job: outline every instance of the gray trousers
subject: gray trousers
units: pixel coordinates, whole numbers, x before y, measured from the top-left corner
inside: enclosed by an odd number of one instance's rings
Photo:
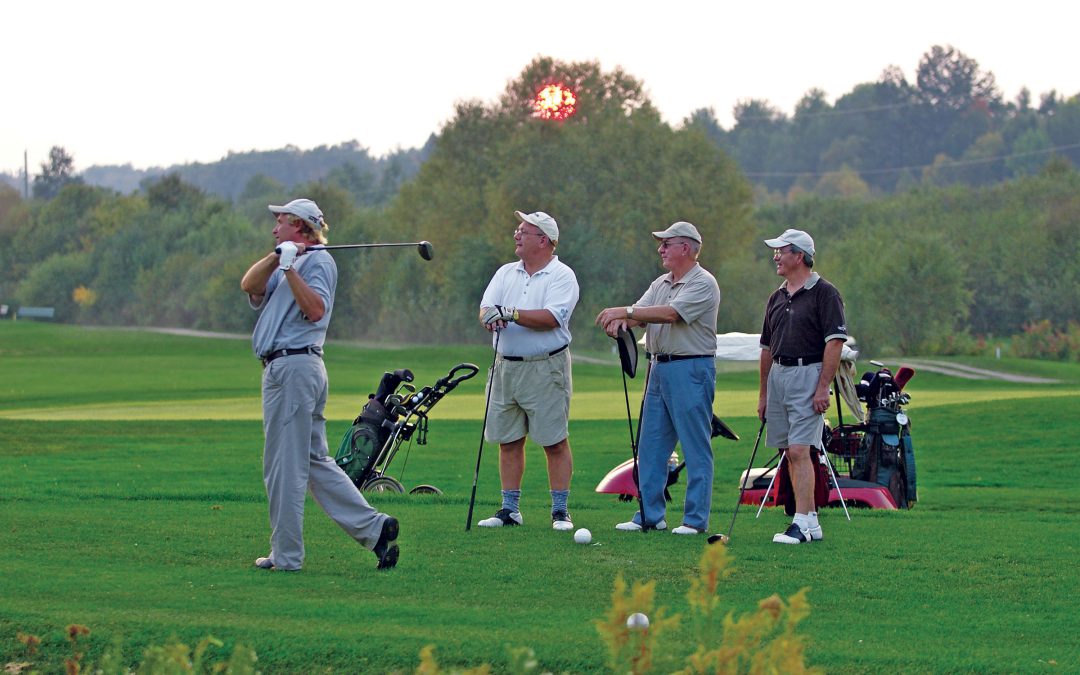
[[[362,546],[372,550],[378,540],[386,516],[371,507],[356,487],[328,454],[324,412],[328,391],[327,377],[322,359],[317,356],[304,354],[279,358],[268,364],[263,373],[262,390],[265,442],[263,460],[263,473],[269,504],[269,517],[272,530],[270,559],[277,568],[288,570],[300,569],[304,561],[303,520],[306,491],[310,490],[315,500],[333,521]]]

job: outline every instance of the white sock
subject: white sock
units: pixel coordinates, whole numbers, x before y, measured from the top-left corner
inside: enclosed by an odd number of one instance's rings
[[[813,528],[819,527],[818,517],[818,513],[816,511],[812,511],[807,514],[808,527]]]
[[[805,530],[809,529],[810,525],[810,519],[808,515],[799,513],[796,513],[794,517],[793,522],[801,528],[799,529]]]

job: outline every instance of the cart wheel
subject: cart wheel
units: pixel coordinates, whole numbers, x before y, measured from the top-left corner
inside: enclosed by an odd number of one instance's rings
[[[403,494],[405,491],[404,487],[399,481],[392,477],[388,476],[378,476],[366,482],[360,491],[370,493],[378,493],[385,492]]]
[[[442,495],[443,493],[440,489],[432,485],[422,484],[415,487],[408,492],[412,495],[425,494]]]

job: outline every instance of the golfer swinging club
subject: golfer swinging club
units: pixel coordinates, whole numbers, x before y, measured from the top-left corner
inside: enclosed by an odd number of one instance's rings
[[[272,531],[270,554],[254,561],[258,568],[292,571],[301,569],[304,559],[303,522],[306,488],[331,519],[359,543],[376,554],[379,569],[393,568],[400,552],[395,542],[400,528],[397,520],[372,508],[327,451],[324,410],[329,390],[322,355],[337,284],[337,267],[331,255],[322,249],[303,254],[308,245],[325,244],[328,226],[319,207],[310,199],[296,199],[283,206],[268,206],[277,219],[273,232],[280,255],[272,251],[252,265],[242,278],[241,287],[253,308],[261,311],[252,338],[254,352],[263,364],[262,391],[265,442],[263,468]]]
[[[641,508],[631,520],[615,525],[620,531],[666,530],[664,490],[668,479],[668,460],[677,442],[681,444],[688,473],[682,523],[671,531],[677,535],[695,535],[708,530],[714,472],[711,442],[712,407],[715,391],[716,325],[721,292],[713,275],[697,263],[702,241],[696,226],[680,220],[663,231],[651,233],[658,244],[657,252],[667,273],[657,278],[633,306],[604,308],[595,320],[612,337],[622,328],[646,325],[646,348],[651,360],[639,444],[638,462]]]
[[[556,219],[541,211],[528,214],[516,211],[520,223],[514,232],[515,252],[520,261],[505,264],[496,271],[482,297],[479,319],[492,336],[497,353],[488,382],[490,401],[485,438],[500,445],[499,466],[503,504],[496,514],[477,523],[481,527],[515,526],[524,523],[519,506],[525,462],[526,434],[545,449],[552,506],[552,528],[561,531],[574,529],[567,505],[573,466],[568,434],[568,416],[572,389],[569,323],[580,293],[574,272],[554,254],[560,237]]]
[[[772,249],[777,274],[786,280],[768,299],[761,335],[760,376],[758,418],[766,421],[768,447],[785,449],[795,501],[794,520],[784,533],[775,534],[774,543],[797,544],[823,539],[814,501],[815,477],[811,447],[821,444],[825,414],[830,404],[829,387],[836,372],[847,333],[842,299],[837,289],[812,269],[816,252],[813,239],[805,232],[789,228],[777,238],[764,241]]]

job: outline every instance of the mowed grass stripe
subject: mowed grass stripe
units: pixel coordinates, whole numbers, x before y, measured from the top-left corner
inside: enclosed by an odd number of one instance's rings
[[[262,415],[259,395],[257,390],[253,395],[240,397],[198,398],[167,400],[136,400],[51,406],[17,407],[0,411],[0,419],[51,421],[74,420],[260,420]],[[1048,390],[1016,389],[1005,385],[1002,389],[977,391],[959,390],[919,391],[917,384],[910,386],[913,398],[909,411],[915,415],[921,409],[962,404],[966,405],[996,401],[1076,396],[1074,388],[1052,388]],[[606,420],[626,418],[626,403],[622,393],[608,392],[583,392],[575,394],[572,400],[571,415],[574,420]],[[463,420],[482,420],[484,400],[483,394],[460,393],[455,391],[439,402],[430,415],[432,419]],[[726,391],[724,379],[719,379],[714,408],[721,417],[740,416],[756,409],[757,399],[756,391]],[[351,420],[358,415],[366,398],[332,395],[325,410],[328,420]],[[630,395],[631,414],[636,421],[640,404],[640,390]],[[845,422],[852,421],[849,411],[845,408]],[[835,422],[834,410],[829,416]]]

